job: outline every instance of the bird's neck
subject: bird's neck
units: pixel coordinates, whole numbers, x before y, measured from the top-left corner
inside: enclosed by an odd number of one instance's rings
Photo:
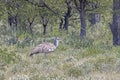
[[[59,44],[59,42],[60,41],[56,40],[55,39],[54,44],[57,48]]]

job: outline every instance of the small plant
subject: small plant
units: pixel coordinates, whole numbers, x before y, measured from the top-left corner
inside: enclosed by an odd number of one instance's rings
[[[93,45],[93,41],[95,40],[89,38],[81,39],[80,38],[77,34],[78,33],[73,32],[67,36],[65,40],[65,43],[75,48],[80,49],[81,47],[84,48],[88,47]]]
[[[68,46],[64,45],[59,45],[58,49],[62,51],[64,51],[68,49]]]
[[[14,63],[20,60],[19,55],[18,57],[15,53],[15,51],[10,51],[6,48],[2,49],[0,49],[0,58],[2,62],[7,64]]]
[[[17,44],[18,47],[23,48],[26,46],[31,46],[29,45],[33,44],[34,40],[33,40],[31,35],[28,33],[23,33],[25,34],[20,34],[16,37],[18,37]]]
[[[4,80],[5,76],[3,71],[0,71],[0,80]]]
[[[78,77],[82,75],[82,70],[76,67],[71,67],[73,68],[68,69],[68,74],[69,76]]]
[[[105,50],[100,48],[101,47],[93,46],[88,46],[90,47],[86,48],[86,53],[83,55],[88,56],[94,56],[100,54],[104,54],[105,52]]]
[[[120,73],[120,59],[118,59],[115,64],[115,71],[118,73]]]
[[[98,56],[96,60],[94,63],[95,69],[103,72],[103,71],[107,72],[105,71],[109,71],[113,70],[114,65],[115,61],[115,58],[113,56],[107,55],[108,56],[104,55],[100,56],[99,54],[99,58]]]

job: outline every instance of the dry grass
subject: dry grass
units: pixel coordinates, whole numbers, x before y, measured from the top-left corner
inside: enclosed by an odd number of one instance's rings
[[[63,51],[62,51],[58,49],[50,54],[47,55],[47,57],[44,57],[44,54],[41,54],[35,55],[32,57],[29,56],[30,48],[31,47],[25,47],[24,49],[22,48],[17,50],[16,54],[20,56],[21,59],[17,63],[13,64],[9,64],[2,67],[2,65],[0,65],[0,80],[119,80],[120,78],[119,73],[120,75],[120,60],[118,55],[117,52],[119,52],[119,48],[114,48],[113,47],[111,51],[107,51],[107,50],[102,53],[98,52],[97,54],[92,54],[92,52],[89,52],[88,49],[70,49],[70,48]],[[118,50],[115,52],[117,53],[113,53],[115,49]],[[89,48],[92,49],[94,48]],[[32,50],[32,47],[31,48]],[[93,51],[94,53],[94,50]],[[91,54],[93,55],[90,55]]]
[[[81,41],[79,38],[78,32],[69,33],[68,35],[63,33],[61,36],[62,36],[64,41],[62,42],[56,51],[51,53],[46,56],[48,57],[44,57],[44,54],[41,54],[35,55],[32,57],[29,56],[30,51],[34,48],[35,45],[43,41],[44,41],[43,37],[44,36],[37,38],[35,44],[32,44],[32,41],[29,47],[25,45],[27,44],[21,45],[25,47],[18,48],[16,45],[8,46],[4,45],[2,41],[0,43],[0,54],[9,54],[10,56],[7,56],[3,55],[5,59],[2,59],[2,61],[0,57],[0,80],[120,80],[120,47],[114,47],[112,46],[111,35],[110,30],[106,29],[106,27],[101,25],[94,31],[89,31],[87,32],[91,32],[87,34],[87,39]],[[57,33],[60,36],[57,32],[52,32],[53,36],[56,36],[53,34]],[[15,56],[12,54],[15,54],[16,57],[11,57],[11,56]],[[9,64],[6,62],[10,62]],[[105,31],[108,30],[108,32]],[[20,39],[22,39],[21,36]],[[2,37],[1,40],[3,39]],[[12,63],[11,61],[12,59]]]

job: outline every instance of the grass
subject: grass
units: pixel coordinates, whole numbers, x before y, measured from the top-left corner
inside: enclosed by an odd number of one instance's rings
[[[112,41],[109,39],[112,39],[109,30],[107,34],[106,31],[102,30],[104,26],[103,27],[99,27],[98,29],[91,33],[88,33],[86,38],[84,40],[80,40],[79,37],[78,32],[73,31],[68,34],[64,33],[65,32],[58,33],[53,31],[52,36],[62,36],[63,41],[62,41],[57,49],[53,52],[47,55],[46,59],[43,54],[33,55],[35,56],[31,57],[29,55],[31,51],[37,44],[42,42],[45,41],[52,42],[51,34],[48,34],[44,36],[37,38],[38,36],[36,35],[37,40],[33,41],[28,41],[26,40],[26,36],[23,35],[19,36],[19,45],[15,44],[16,45],[9,45],[9,46],[4,43],[6,38],[1,38],[0,47],[0,80],[119,80],[120,78],[120,47],[115,47],[111,45]],[[27,35],[26,33],[27,37],[29,37],[28,33]],[[92,31],[87,31],[90,32]]]
[[[63,50],[62,45],[54,52],[51,52],[53,53],[47,55],[47,58],[44,58],[44,54],[39,54],[29,58],[30,48],[32,49],[34,47],[30,47],[18,48],[16,54],[17,56],[18,54],[20,58],[18,62],[13,63],[9,64],[6,64],[2,66],[2,63],[0,66],[1,66],[0,70],[0,79],[3,80],[43,80],[69,80],[67,79],[76,80],[110,80],[114,78],[114,80],[117,80],[117,78],[120,78],[119,73],[120,75],[120,70],[119,65],[120,67],[120,61],[119,57],[117,53],[119,53],[119,48],[117,47],[112,48],[112,50],[110,51],[106,50],[106,49],[93,46],[91,47],[80,49],[74,49],[70,48],[64,49]],[[9,48],[8,46],[7,50],[11,50],[10,46]],[[63,46],[64,48],[64,45]],[[61,51],[62,50],[64,51]],[[114,51],[115,50],[117,51]],[[113,76],[110,76],[111,75]]]

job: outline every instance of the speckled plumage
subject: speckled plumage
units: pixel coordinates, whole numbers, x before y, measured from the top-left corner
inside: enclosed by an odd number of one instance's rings
[[[33,54],[43,53],[48,54],[46,53],[52,52],[58,47],[51,43],[46,42],[48,43],[42,43],[35,47],[30,54],[30,56],[35,55]],[[55,37],[55,42],[58,41],[57,37],[56,39]]]

